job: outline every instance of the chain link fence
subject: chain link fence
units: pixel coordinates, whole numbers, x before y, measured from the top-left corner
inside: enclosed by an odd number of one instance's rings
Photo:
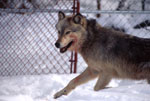
[[[0,0],[0,76],[22,75],[37,74],[60,73],[58,74],[66,73],[70,73],[70,52],[62,54],[55,48],[54,44],[57,38],[57,32],[55,28],[55,25],[57,21],[57,12],[60,10],[65,12],[68,14],[72,14],[73,0]],[[150,1],[148,0],[88,0],[80,0],[80,12],[89,18],[94,18],[103,26],[112,28],[116,30],[122,31],[126,33],[141,37],[150,38]],[[85,69],[86,65],[81,56],[79,54],[78,61],[77,72],[81,72]]]
[[[11,75],[22,75],[29,74],[62,73],[69,73],[70,71],[69,66],[70,68],[70,63],[68,62],[70,57],[70,53],[63,54],[61,55],[58,50],[54,47],[54,44],[57,38],[57,30],[56,32],[55,27],[57,20],[57,12],[52,12],[52,14],[49,10],[51,9],[56,10],[56,9],[61,10],[61,9],[66,10],[70,10],[72,9],[73,1],[67,0],[46,0],[48,1],[40,0],[31,0],[30,2],[25,0],[11,0],[6,3],[5,0],[1,0],[1,3],[4,5],[1,7],[0,26],[0,75],[4,76]]]

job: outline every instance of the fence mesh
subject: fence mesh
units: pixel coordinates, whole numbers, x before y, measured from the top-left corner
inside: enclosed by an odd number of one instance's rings
[[[68,53],[62,55],[61,56],[59,52],[54,46],[57,36],[57,30],[56,32],[55,27],[57,20],[57,12],[53,13],[49,12],[23,12],[13,13],[1,12],[0,21],[0,51],[1,55],[0,62],[0,75],[17,75],[32,74],[53,73],[69,73],[70,69],[69,70],[70,64],[69,62],[70,54]],[[35,10],[44,8],[47,9],[64,9],[68,10],[72,8],[73,2],[68,0],[60,0],[62,1],[54,0],[50,0],[46,3],[41,1],[36,4],[33,0],[30,4],[30,2],[26,2],[20,1],[20,6],[15,0],[10,3],[3,5],[7,8],[4,9],[35,9]],[[3,0],[0,2],[4,4]],[[33,6],[32,2],[34,2]]]
[[[57,21],[57,11],[60,10],[67,12],[67,14],[71,14],[70,12],[72,9],[73,4],[73,0],[0,0],[0,59],[0,76],[22,75],[31,74],[36,74],[59,73],[70,73],[70,63],[69,61],[70,57],[70,53],[68,52],[64,54],[60,54],[58,50],[53,46],[57,38],[57,32],[55,28],[55,25]],[[89,18],[95,18],[101,25],[106,27],[110,27],[116,30],[122,31],[126,33],[131,34],[136,36],[150,38],[150,13],[141,13],[150,10],[150,1],[148,0],[89,0],[80,0],[80,8],[82,13]],[[79,54],[77,72],[83,71],[86,66],[85,62],[83,60]],[[97,11],[96,13],[86,13],[86,11]],[[134,14],[134,11],[141,11],[138,13]],[[133,11],[132,14],[128,13],[129,11]],[[116,11],[120,11],[120,13],[116,13]],[[98,11],[103,11],[103,13],[99,12]],[[127,13],[121,13],[125,11]],[[113,14],[109,12],[113,12]]]

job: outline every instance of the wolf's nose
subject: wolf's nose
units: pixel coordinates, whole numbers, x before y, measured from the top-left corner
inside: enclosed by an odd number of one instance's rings
[[[60,48],[60,43],[56,42],[55,45],[57,48]]]

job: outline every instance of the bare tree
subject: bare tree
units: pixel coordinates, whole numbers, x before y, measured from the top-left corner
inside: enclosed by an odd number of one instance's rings
[[[0,0],[0,8],[7,8],[7,4],[8,0]]]
[[[139,24],[138,24],[135,26],[133,27],[136,29],[144,28],[150,26],[150,20],[146,20],[144,21]]]
[[[125,5],[126,0],[120,0],[119,3],[119,4],[116,10],[121,10]]]
[[[143,12],[145,9],[145,1],[147,0],[143,0],[141,1],[142,7]]]
[[[101,0],[97,0],[97,10],[101,10],[101,2],[100,4]],[[98,19],[100,16],[101,16],[99,12],[96,16],[97,16]]]

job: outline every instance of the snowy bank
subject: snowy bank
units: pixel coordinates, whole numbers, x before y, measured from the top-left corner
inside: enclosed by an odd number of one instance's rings
[[[0,77],[0,82],[1,80],[0,87],[0,101],[150,101],[150,85],[147,84],[146,81],[141,81],[121,80],[112,80],[110,84],[108,86],[113,88],[111,88],[105,89],[97,92],[93,91],[93,88],[95,84],[96,80],[90,81],[89,83],[82,85],[78,87],[72,92],[67,96],[62,96],[62,97],[55,100],[53,97],[54,94],[65,86],[66,86],[69,81],[77,75],[70,74],[66,75],[62,75],[50,74],[51,75],[31,76],[27,76],[7,77]]]

